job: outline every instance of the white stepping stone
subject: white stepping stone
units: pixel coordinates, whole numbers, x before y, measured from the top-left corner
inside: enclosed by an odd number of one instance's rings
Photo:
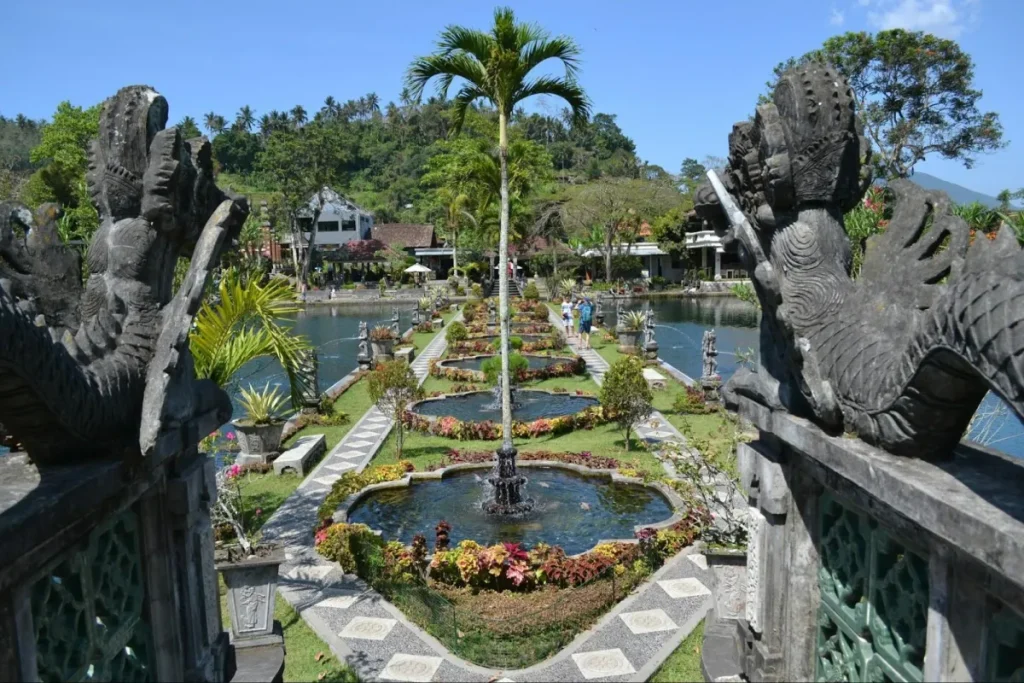
[[[621,649],[612,649],[573,654],[572,657],[584,678],[590,679],[625,675],[635,673],[635,670],[623,653]]]
[[[356,616],[350,621],[338,635],[343,638],[347,638],[379,641],[385,639],[397,622],[393,619]]]
[[[347,609],[353,605],[360,597],[357,595],[340,595],[327,598],[316,604],[317,607],[324,607],[338,609]]]
[[[332,565],[303,565],[295,567],[285,575],[290,579],[300,581],[321,581],[334,570]]]
[[[676,435],[672,432],[661,430],[654,430],[647,433],[645,438],[652,438],[661,439],[672,438]]]
[[[341,478],[341,475],[337,474],[332,474],[314,479],[313,481],[327,486],[331,486]]]
[[[619,615],[631,632],[638,635],[655,632],[673,630],[678,628],[675,622],[661,609],[652,609],[643,611],[624,613]]]
[[[379,679],[384,680],[424,683],[431,681],[442,661],[442,657],[430,656],[412,655],[396,653],[389,661],[379,676]]]
[[[708,566],[706,557],[702,554],[692,554],[687,556],[687,559],[692,562],[703,570],[708,570]]]
[[[361,458],[365,457],[366,453],[354,450],[347,450],[349,451],[342,452],[338,454],[338,457],[348,459]]]
[[[373,432],[365,431],[358,434],[352,435],[357,438],[364,439],[375,439],[381,435],[377,432]]]
[[[336,464],[328,464],[324,466],[326,470],[327,469],[337,472],[343,472],[347,470],[353,469],[357,467],[357,465],[353,463],[338,463]]]
[[[346,442],[346,447],[364,448],[373,445],[373,442],[362,440],[358,440],[360,441]]]
[[[671,598],[676,599],[696,597],[707,595],[711,595],[711,591],[702,583],[697,578],[682,578],[684,579],[667,580],[657,581],[658,584]]]
[[[366,418],[366,422],[380,423],[389,421],[389,418],[379,415]]]

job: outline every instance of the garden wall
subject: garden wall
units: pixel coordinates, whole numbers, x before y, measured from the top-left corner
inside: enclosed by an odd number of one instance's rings
[[[230,679],[232,657],[221,624],[209,508],[216,497],[212,459],[192,449],[156,463],[111,461],[37,470],[20,454],[0,458],[0,680],[157,680],[220,681]]]
[[[713,617],[706,631],[703,664],[707,680],[724,680],[741,674],[751,681],[831,680],[990,681],[1021,680],[1024,673],[1024,469],[1021,462],[982,448],[960,446],[953,460],[936,464],[887,454],[853,437],[830,437],[809,422],[740,398],[738,411],[760,430],[760,440],[739,446],[741,481],[749,495],[751,538],[747,553],[745,610],[737,620]]]

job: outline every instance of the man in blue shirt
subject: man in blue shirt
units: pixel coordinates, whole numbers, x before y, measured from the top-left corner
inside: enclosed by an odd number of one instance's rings
[[[590,349],[590,334],[592,325],[593,305],[589,297],[586,297],[582,302],[577,305],[580,312],[580,331],[581,349]]]

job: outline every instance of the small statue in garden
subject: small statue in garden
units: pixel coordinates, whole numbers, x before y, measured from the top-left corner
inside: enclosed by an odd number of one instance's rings
[[[705,330],[702,340],[702,375],[700,382],[706,401],[716,403],[719,399],[719,388],[721,384],[721,378],[717,372],[717,362],[716,335],[714,330]]]
[[[391,324],[391,329],[394,334],[396,339],[401,336],[399,318],[400,320],[398,309],[394,307],[392,311]]]
[[[367,322],[361,321],[359,325],[357,362],[361,368],[368,368],[371,363],[371,357],[370,352],[368,327]]]
[[[644,329],[644,349],[647,359],[652,360],[656,360],[658,353],[658,345],[655,338],[655,327],[653,310],[648,308],[646,312],[646,319]]]

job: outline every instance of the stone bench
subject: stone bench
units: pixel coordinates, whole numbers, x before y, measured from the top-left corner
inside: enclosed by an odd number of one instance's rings
[[[307,472],[307,467],[326,451],[326,440],[324,434],[312,434],[298,439],[290,449],[282,453],[273,463],[275,475],[281,475],[286,472],[290,472],[305,476]]]
[[[643,371],[644,378],[652,389],[665,389],[667,385],[666,382],[666,377],[657,371],[651,368],[645,368]]]
[[[403,360],[408,363],[411,364],[415,357],[415,348],[411,346],[403,348],[396,349],[394,353],[394,358],[397,360]]]

